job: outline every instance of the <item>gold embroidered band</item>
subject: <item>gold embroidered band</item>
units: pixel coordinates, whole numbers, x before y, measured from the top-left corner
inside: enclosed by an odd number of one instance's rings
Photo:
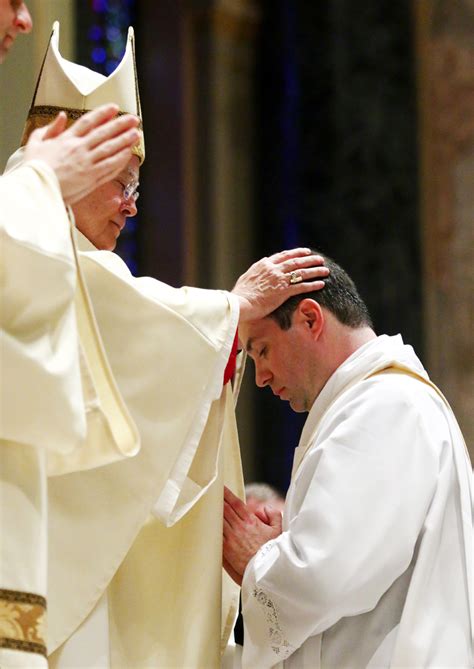
[[[45,626],[46,622],[46,599],[40,595],[24,592],[0,589],[0,648],[6,648],[19,651],[40,654],[46,657],[47,653],[45,640],[46,634]]]
[[[32,132],[37,129],[47,125],[57,116],[60,111],[64,111],[67,116],[67,127],[90,110],[84,110],[54,106],[42,105],[37,105],[30,108],[23,132],[21,143],[21,147],[26,144]],[[132,149],[132,154],[137,156],[142,164],[145,156],[143,138],[142,123],[140,119],[139,129],[140,131],[140,140]],[[118,116],[122,115],[127,112],[119,111]]]

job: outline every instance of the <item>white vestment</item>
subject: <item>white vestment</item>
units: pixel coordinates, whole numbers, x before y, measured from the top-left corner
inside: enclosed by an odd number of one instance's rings
[[[261,669],[268,667],[352,669],[420,669],[424,668],[467,669],[473,667],[473,594],[472,473],[465,445],[455,419],[444,398],[426,382],[426,374],[411,347],[403,345],[401,337],[382,336],[360,348],[335,371],[312,406],[296,452],[291,484],[288,492],[281,535],[263,546],[247,566],[242,587],[244,630],[243,668]]]
[[[31,161],[0,179],[0,365],[1,369],[0,414],[0,667],[46,667],[45,612],[47,593],[47,475],[92,467],[137,453],[138,434],[118,391],[103,353],[82,281],[77,276],[75,255],[70,223],[55,174],[43,162]]]
[[[89,471],[56,477],[50,481],[49,498],[50,525],[49,606],[48,645],[51,667],[71,667],[71,643],[78,649],[77,638],[90,639],[91,620],[95,620],[110,637],[95,640],[97,652],[92,659],[89,647],[85,661],[115,668],[170,667],[219,667],[221,653],[232,627],[238,594],[222,570],[222,501],[224,481],[241,494],[241,476],[232,392],[229,384],[223,389],[223,376],[235,336],[238,319],[238,302],[230,293],[189,288],[175,289],[151,278],[134,278],[116,254],[95,250],[79,232],[80,259],[102,338],[117,383],[142,437],[140,453],[130,460]],[[73,654],[78,667],[82,661],[76,650]],[[100,659],[109,648],[108,659]]]

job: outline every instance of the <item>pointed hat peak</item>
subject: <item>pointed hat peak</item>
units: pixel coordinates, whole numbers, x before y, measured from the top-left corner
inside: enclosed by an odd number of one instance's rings
[[[107,77],[86,67],[63,58],[59,49],[60,23],[55,21],[35,90],[24,133],[22,143],[25,143],[32,130],[48,123],[61,110],[65,111],[71,122],[86,112],[104,104],[113,102],[117,104],[121,113],[132,113],[142,119],[135,60],[134,35],[133,27],[129,27],[124,55],[116,69]],[[144,159],[144,144],[142,131],[142,139],[134,151],[142,163]]]

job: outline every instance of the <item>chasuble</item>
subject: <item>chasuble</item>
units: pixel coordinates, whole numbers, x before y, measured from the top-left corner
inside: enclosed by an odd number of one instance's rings
[[[142,447],[135,458],[98,469],[55,477],[50,482],[49,650],[52,668],[67,666],[67,646],[83,633],[89,617],[105,611],[103,647],[110,649],[107,666],[114,668],[159,667],[220,667],[220,657],[233,623],[237,602],[237,590],[222,570],[222,526],[223,482],[242,494],[242,484],[232,389],[221,384],[237,329],[239,301],[230,293],[185,287],[178,290],[149,277],[134,278],[116,254],[96,249],[78,232],[80,266],[86,281],[102,339],[118,387],[138,428]]]
[[[41,161],[31,161],[0,178],[1,209],[0,214],[0,313],[1,324],[0,355],[1,378],[0,399],[0,503],[1,532],[0,559],[0,666],[37,667],[46,666],[45,612],[47,603],[47,476],[97,466],[138,452],[138,434],[117,389],[101,346],[83,282],[77,275],[75,250],[71,235],[71,225],[54,172]]]

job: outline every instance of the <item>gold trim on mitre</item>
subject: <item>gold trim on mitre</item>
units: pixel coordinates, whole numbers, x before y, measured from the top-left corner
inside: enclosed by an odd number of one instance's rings
[[[27,142],[32,132],[37,129],[45,126],[52,122],[61,111],[65,112],[67,117],[66,127],[70,126],[86,112],[84,110],[67,108],[49,105],[38,105],[30,108],[21,139],[20,146],[24,146]],[[138,128],[141,132],[141,140],[132,149],[132,154],[138,156],[141,165],[145,157],[142,124],[140,120]],[[118,116],[123,115],[128,112],[119,111]]]
[[[145,157],[144,138],[142,126],[142,118],[135,59],[135,44],[133,27],[129,27],[126,48],[123,58],[112,74],[107,77],[90,69],[67,60],[62,57],[59,51],[59,21],[53,24],[52,32],[38,79],[22,138],[22,146],[26,143],[32,131],[49,123],[61,110],[66,112],[69,124],[88,111],[107,103],[117,103],[121,114],[130,113],[140,117],[140,140],[132,151],[139,159],[142,164]]]

